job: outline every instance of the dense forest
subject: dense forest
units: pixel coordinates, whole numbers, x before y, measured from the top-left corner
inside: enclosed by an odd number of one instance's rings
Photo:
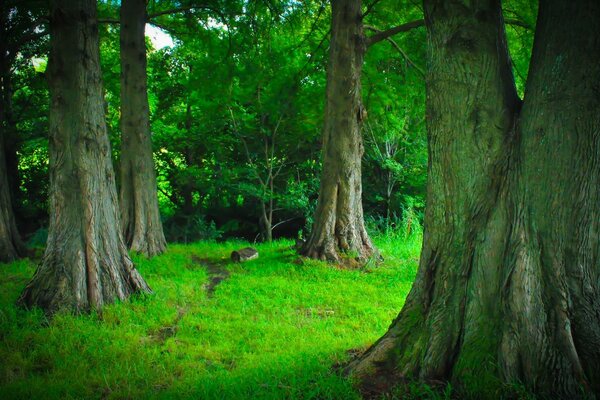
[[[305,0],[5,0],[0,6],[0,264],[0,353],[7,361],[0,377],[0,393],[9,398],[42,397],[73,398],[595,398],[600,395],[600,69],[600,3],[596,0]],[[77,369],[89,369],[77,356],[79,347],[103,373],[84,372],[79,384],[72,383]],[[133,368],[117,369],[120,358]],[[115,338],[112,348],[99,335]]]

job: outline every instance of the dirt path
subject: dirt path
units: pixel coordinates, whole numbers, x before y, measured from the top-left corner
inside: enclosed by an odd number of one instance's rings
[[[215,290],[218,285],[223,281],[229,278],[230,273],[224,266],[224,262],[209,260],[211,259],[203,259],[196,256],[192,256],[192,260],[195,264],[200,265],[206,269],[208,276],[208,282],[204,286],[208,298],[212,298]]]

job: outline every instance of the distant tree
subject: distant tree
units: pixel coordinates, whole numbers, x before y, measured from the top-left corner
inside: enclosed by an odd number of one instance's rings
[[[133,265],[122,238],[110,146],[106,130],[99,60],[98,29],[95,0],[83,0],[75,2],[67,0],[57,0],[50,3],[51,49],[48,76],[51,95],[50,122],[50,221],[48,242],[42,262],[31,281],[24,290],[19,301],[24,306],[38,306],[50,313],[63,309],[78,311],[101,308],[104,304],[125,299],[136,291],[150,292],[150,289]]]
[[[390,37],[391,35],[423,25],[423,21],[416,21],[365,37],[363,30],[362,0],[343,1],[339,0],[331,0],[331,11],[332,15],[330,49],[327,76],[327,95],[323,133],[323,165],[319,195],[313,226],[309,238],[300,252],[309,257],[332,261],[338,261],[341,252],[355,252],[361,260],[368,258],[375,250],[365,227],[362,202],[362,189],[361,166],[364,149],[361,128],[363,122],[367,116],[367,111],[362,101],[361,84],[361,74],[365,52],[369,46]]]
[[[374,249],[364,224],[362,204],[361,161],[364,150],[360,126],[366,115],[366,111],[362,103],[360,78],[366,46],[361,19],[361,0],[343,1],[331,0],[332,16],[329,61],[327,76],[327,98],[325,112],[325,124],[323,130],[323,166],[318,203],[310,236],[301,252],[309,257],[335,261],[339,259],[339,251],[356,251],[360,257],[368,257]]]
[[[415,378],[425,381],[451,381],[454,386],[467,385],[479,397],[496,397],[499,383],[520,383],[539,394],[560,398],[581,398],[600,394],[600,238],[598,234],[600,210],[600,64],[597,59],[600,52],[600,3],[595,0],[541,0],[524,102],[518,98],[506,43],[500,0],[476,2],[424,0],[428,33],[427,122],[429,146],[428,198],[425,219],[424,243],[417,278],[402,310],[385,335],[349,368],[370,389],[399,382],[399,378]]]
[[[120,42],[121,56],[121,147],[120,169],[121,175],[120,204],[123,233],[126,244],[130,249],[148,256],[158,255],[164,252],[166,245],[158,204],[155,166],[153,160],[147,87],[145,30],[146,18],[146,0],[122,0],[121,7]]]

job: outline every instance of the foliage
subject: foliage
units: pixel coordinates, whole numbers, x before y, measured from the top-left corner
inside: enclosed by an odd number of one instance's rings
[[[325,0],[252,2],[211,0],[205,6],[152,18],[151,23],[173,39],[174,45],[155,49],[151,39],[147,41],[149,97],[154,154],[157,171],[160,208],[171,240],[184,241],[222,236],[252,239],[258,234],[263,205],[273,212],[272,228],[275,236],[295,237],[310,228],[319,187],[321,139],[330,17],[329,3]],[[365,61],[363,79],[364,102],[369,114],[364,132],[366,149],[363,170],[365,213],[373,218],[389,219],[412,206],[419,216],[423,212],[427,161],[424,125],[424,100],[425,30],[420,28],[394,37],[394,43],[382,42],[369,49]],[[31,61],[36,56],[42,66],[47,51],[46,42],[39,42],[16,68],[15,114],[19,122],[20,212],[24,232],[32,233],[45,224],[47,203],[47,127],[48,91],[42,72],[37,72]],[[120,98],[119,26],[103,23],[99,25],[106,116],[116,173],[119,178]],[[421,8],[407,0],[387,0],[376,5],[365,18],[366,34],[422,17]],[[117,19],[119,3],[111,0],[99,2],[100,17],[105,20]],[[180,7],[177,2],[150,2],[148,6],[149,15]],[[267,184],[270,166],[279,173]],[[392,155],[380,151],[390,143],[395,150]],[[215,227],[212,234],[207,232],[212,223]]]

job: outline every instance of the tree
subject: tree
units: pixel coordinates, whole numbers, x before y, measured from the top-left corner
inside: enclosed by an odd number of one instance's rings
[[[19,52],[26,42],[43,33],[43,29],[33,32],[38,26],[33,19],[36,12],[6,5],[0,5],[0,262],[6,262],[15,260],[25,254],[25,248],[18,231],[13,207],[14,199],[18,186],[16,177],[17,173],[17,162],[15,142],[16,131],[12,103],[13,92],[12,75],[15,60]]]
[[[5,155],[4,125],[0,129],[0,262],[8,262],[13,261],[24,255],[25,249],[17,229],[11,197],[7,172],[7,165]]]
[[[311,234],[300,252],[309,257],[332,261],[337,261],[341,252],[355,252],[359,259],[367,259],[375,250],[364,224],[362,200],[361,161],[364,151],[361,127],[367,113],[361,98],[361,75],[364,57],[368,47],[383,40],[389,40],[391,36],[424,25],[422,20],[413,21],[384,31],[380,31],[367,38],[363,31],[363,19],[370,9],[362,13],[360,0],[345,1],[331,0],[332,16],[329,61],[327,76],[327,96],[323,134],[323,167],[318,202]]]
[[[166,246],[158,205],[156,175],[152,151],[152,142],[150,134],[149,109],[147,90],[145,30],[146,16],[146,2],[142,0],[124,0],[121,4],[121,111],[121,178],[120,201],[122,225],[125,242],[132,250],[151,256],[163,253]]]
[[[417,277],[404,306],[386,334],[348,368],[370,388],[403,378],[448,381],[492,392],[500,382],[521,382],[535,392],[567,398],[581,397],[583,392],[600,394],[600,293],[599,225],[600,205],[600,98],[597,91],[600,80],[600,32],[596,26],[600,16],[600,4],[593,0],[544,0],[540,4],[532,58],[523,104],[517,96],[504,34],[504,24],[499,0],[469,3],[458,1],[424,0],[430,47],[427,98],[427,118],[430,161],[424,243]]]
[[[10,135],[14,133],[10,114],[12,94],[10,80],[10,63],[8,49],[0,48],[1,105],[0,112],[0,262],[7,262],[12,261],[24,255],[24,246],[21,240],[16,224],[12,201],[11,185],[9,181],[6,144]],[[0,43],[6,44],[5,38],[7,37],[6,32],[3,27],[7,26],[5,19],[6,16],[3,9],[0,16],[3,20],[0,24]]]
[[[360,0],[345,1],[331,0],[332,12],[331,37],[327,81],[327,95],[323,133],[323,167],[318,202],[311,234],[301,252],[308,257],[334,261],[339,260],[339,251],[357,251],[359,258],[366,258],[373,252],[374,248],[365,227],[362,208],[361,159],[364,151],[361,132],[361,124],[366,115],[361,99],[361,84],[360,79],[366,44],[362,29]]]
[[[49,144],[51,197],[49,235],[42,263],[20,297],[20,303],[26,306],[38,306],[50,313],[63,309],[70,309],[78,312],[93,309],[100,309],[102,305],[117,300],[123,300],[136,291],[151,292],[149,287],[135,268],[128,254],[120,232],[121,225],[117,208],[117,199],[110,147],[106,130],[99,63],[98,31],[95,0],[76,1],[58,0],[50,4],[50,22],[51,44],[48,76],[51,95]]]

